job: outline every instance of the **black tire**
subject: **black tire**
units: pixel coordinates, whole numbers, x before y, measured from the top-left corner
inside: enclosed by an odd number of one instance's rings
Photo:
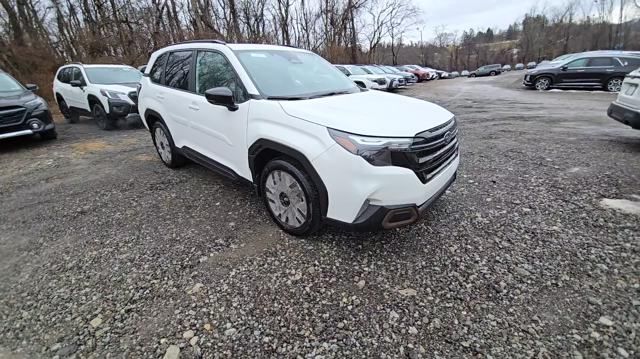
[[[469,77],[474,78],[476,77],[476,74],[470,74]]]
[[[61,97],[60,97],[58,101],[58,103],[59,109],[67,123],[77,123],[79,119],[79,115],[76,110],[75,112],[73,109],[69,108],[65,100]]]
[[[550,89],[552,82],[551,78],[550,78],[546,76],[542,76],[542,77],[537,78],[534,83],[534,87],[538,90],[541,91],[545,91]]]
[[[170,168],[177,168],[182,166],[186,163],[186,159],[176,147],[168,128],[160,121],[156,121],[151,128],[151,135],[158,155],[163,163]],[[162,131],[165,137],[161,139],[160,133],[156,131]],[[163,152],[168,150],[169,155],[167,156],[165,152]]]
[[[285,157],[281,157],[270,161],[264,168],[260,177],[260,189],[265,207],[273,220],[282,230],[295,236],[305,236],[310,235],[318,231],[322,225],[322,218],[319,192],[313,181],[297,161]],[[273,211],[271,203],[274,196],[281,199],[284,192],[277,194],[268,195],[267,180],[273,180],[276,173],[285,173],[294,178],[304,194],[304,201],[298,201],[298,204],[306,203],[306,215],[300,220],[297,215],[300,211],[296,212],[296,207],[293,207],[295,221],[299,223],[296,227],[286,223],[288,218],[281,218]],[[287,189],[295,190],[292,183]],[[280,204],[283,206],[291,206],[285,202]],[[286,194],[283,198],[287,199]]]
[[[496,72],[495,71],[491,71],[490,74],[490,76],[496,76]]]
[[[110,130],[114,129],[114,121],[109,118],[106,112],[101,104],[95,103],[92,108],[92,116],[98,127],[103,130]]]
[[[54,129],[48,130],[40,133],[40,138],[43,140],[52,140],[57,138],[57,132],[55,128]]]

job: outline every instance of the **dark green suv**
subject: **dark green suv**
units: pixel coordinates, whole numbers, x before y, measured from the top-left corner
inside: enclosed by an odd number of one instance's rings
[[[486,65],[481,67],[474,71],[470,72],[469,77],[491,76],[493,76],[501,74],[502,70],[502,66],[499,64],[494,64],[490,65]]]

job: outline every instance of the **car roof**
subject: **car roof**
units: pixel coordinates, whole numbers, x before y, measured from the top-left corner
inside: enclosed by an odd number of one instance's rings
[[[210,48],[215,49],[221,46],[225,46],[234,51],[253,50],[273,50],[292,51],[310,53],[310,51],[294,47],[277,45],[257,44],[245,43],[239,44],[227,43],[217,40],[193,40],[174,44],[162,48],[157,51],[163,52],[173,50],[199,48]]]

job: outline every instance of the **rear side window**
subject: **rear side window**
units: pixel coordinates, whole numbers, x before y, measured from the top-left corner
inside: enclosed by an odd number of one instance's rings
[[[607,58],[604,57],[600,58],[591,58],[589,62],[589,67],[607,67],[614,66],[613,58]]]
[[[163,53],[157,58],[152,67],[149,76],[151,81],[155,83],[161,84],[163,75],[164,67],[167,55],[169,55],[167,53]]]
[[[170,53],[165,68],[165,85],[171,87],[183,90],[189,90],[189,75],[192,63],[193,51],[179,51],[177,52]]]
[[[71,80],[71,68],[64,68],[60,70],[57,77],[58,81],[62,82],[63,83],[69,83]]]

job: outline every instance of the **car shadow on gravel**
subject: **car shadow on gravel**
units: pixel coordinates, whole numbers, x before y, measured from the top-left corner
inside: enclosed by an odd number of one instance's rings
[[[24,136],[0,140],[0,155],[7,153],[46,147],[50,146],[55,143],[56,140],[42,140],[37,134],[32,136]]]

